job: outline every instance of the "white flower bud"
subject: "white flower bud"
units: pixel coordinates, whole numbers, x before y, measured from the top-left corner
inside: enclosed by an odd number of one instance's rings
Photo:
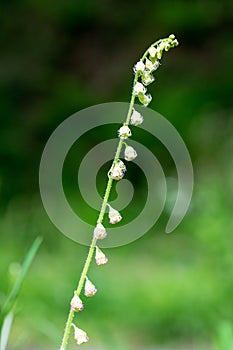
[[[78,345],[85,343],[86,343],[89,339],[86,332],[81,329],[77,327],[72,323],[72,325],[74,328],[74,337]]]
[[[107,263],[108,262],[108,258],[105,255],[100,249],[100,248],[96,246],[96,252],[95,256],[96,264],[98,265],[102,265]]]
[[[142,124],[143,120],[143,116],[138,112],[134,109],[130,119],[130,122],[131,124],[136,126]]]
[[[142,73],[145,69],[145,65],[141,60],[139,61],[138,61],[134,67],[134,71],[135,73],[137,72]]]
[[[86,277],[86,279],[84,291],[85,296],[90,297],[94,296],[97,292],[98,291],[94,284]]]
[[[115,224],[121,221],[122,220],[122,216],[121,215],[118,211],[113,208],[108,204],[109,210],[109,212],[108,217],[109,215],[109,220],[110,224]]]
[[[138,97],[140,101],[145,107],[148,106],[148,105],[151,101],[152,100],[152,96],[149,94],[145,95],[147,94],[140,96]]]
[[[146,58],[145,64],[146,68],[149,72],[152,72],[154,69],[154,64],[151,62],[152,61]]]
[[[124,164],[121,160],[117,160],[119,161],[114,165],[113,169],[112,169],[110,174],[111,176],[114,180],[118,180],[122,179],[126,170],[126,168]]]
[[[153,46],[151,47],[150,47],[148,51],[151,57],[155,57],[157,53],[157,51],[155,47]]]
[[[76,311],[82,311],[84,308],[84,306],[81,299],[80,298],[76,293],[76,290],[74,293],[74,297],[72,299],[70,304],[71,310]]]
[[[124,140],[125,139],[126,139],[132,135],[131,131],[129,127],[125,125],[124,125],[118,130],[118,134],[120,138]]]
[[[101,239],[101,240],[105,238],[107,235],[106,229],[104,227],[101,223],[98,223],[94,230],[94,235],[95,239]]]
[[[125,150],[124,154],[125,160],[130,161],[134,160],[137,156],[137,152],[136,151],[133,147],[129,146],[128,145],[125,149]]]
[[[153,75],[148,72],[144,72],[142,76],[142,80],[143,84],[147,86],[147,85],[151,84],[154,80],[154,79]]]
[[[142,84],[138,82],[137,82],[134,87],[133,90],[133,92],[136,96],[142,94],[146,93],[146,89],[143,84]]]

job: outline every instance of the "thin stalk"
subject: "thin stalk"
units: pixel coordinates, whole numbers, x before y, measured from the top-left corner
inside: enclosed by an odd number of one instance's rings
[[[84,266],[82,272],[77,288],[75,292],[78,297],[82,290],[87,274],[95,249],[97,240],[93,236],[92,240]],[[111,176],[108,176],[108,180],[105,193],[97,223],[102,223],[106,209],[106,208],[111,191],[113,180]],[[68,342],[72,323],[74,317],[75,311],[70,309],[68,316],[60,350],[65,350]],[[132,113],[135,99],[135,95],[132,93],[130,103],[126,119],[125,125],[129,125],[130,117]],[[122,147],[124,143],[122,139],[120,139],[117,148],[114,159],[112,163],[111,170],[119,158],[121,151]],[[133,86],[137,83],[138,77],[137,72],[134,79]]]
[[[109,198],[111,191],[113,180],[110,174],[111,171],[119,159],[122,148],[122,146],[126,143],[120,138],[116,151],[115,156],[112,163],[111,167],[108,173],[108,180],[106,188],[105,193],[98,218],[97,223],[101,224],[103,220]],[[77,288],[75,292],[78,297],[82,290],[92,259],[95,249],[97,240],[93,235],[92,241],[88,253],[81,275]],[[66,348],[69,338],[70,331],[75,312],[74,310],[70,310],[68,316],[60,350],[66,350]],[[126,118],[124,125],[127,126],[129,125],[130,119],[132,113],[135,100],[134,87],[138,81],[139,76],[139,72],[136,72],[133,83],[133,87],[129,106]],[[142,56],[141,61],[144,61],[148,54],[149,47]],[[151,46],[155,46],[167,39],[160,39]]]

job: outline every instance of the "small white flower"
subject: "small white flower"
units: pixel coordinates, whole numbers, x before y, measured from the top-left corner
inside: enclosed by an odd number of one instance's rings
[[[100,249],[100,248],[96,246],[96,252],[95,256],[96,264],[98,265],[102,265],[107,263],[108,262],[108,258],[105,255]]]
[[[138,112],[134,109],[130,119],[130,122],[131,124],[136,126],[142,124],[143,120],[143,116]]]
[[[154,65],[154,70],[158,69],[159,65],[160,67],[160,62],[159,61],[155,61],[153,65]]]
[[[134,160],[137,156],[137,152],[136,151],[133,147],[129,146],[128,145],[125,149],[125,150],[124,154],[125,160],[130,161]]]
[[[145,65],[141,60],[139,61],[138,61],[134,67],[134,71],[137,72],[142,73],[145,69]]]
[[[76,290],[74,293],[74,297],[72,299],[70,304],[71,310],[76,311],[82,311],[84,308],[84,306],[81,299],[80,298],[76,293]]]
[[[109,215],[109,220],[110,224],[115,224],[121,221],[122,220],[122,216],[121,215],[118,211],[113,208],[108,204],[109,210],[109,212],[108,217]]]
[[[124,174],[126,170],[126,168],[124,164],[121,160],[118,160],[118,161],[114,166],[110,173],[111,177],[115,180],[119,180],[123,178],[124,176]]]
[[[94,235],[95,239],[101,239],[101,240],[105,238],[107,235],[107,233],[105,227],[100,223],[98,223],[95,228],[94,231]]]
[[[131,131],[129,127],[125,125],[124,125],[118,130],[118,134],[120,138],[124,140],[125,139],[126,139],[132,135]]]
[[[140,96],[138,97],[140,101],[145,107],[148,106],[148,105],[151,101],[152,100],[152,96],[149,94],[145,95],[147,94]]]
[[[86,279],[84,291],[85,296],[90,297],[94,296],[97,292],[98,291],[94,284],[86,277]]]
[[[158,50],[160,50],[161,51],[165,49],[166,45],[166,43],[165,42],[161,42],[158,46]]]
[[[144,72],[142,76],[142,80],[143,84],[147,86],[147,85],[151,84],[154,80],[154,79],[153,75],[148,72]]]
[[[153,46],[151,47],[150,47],[148,51],[149,51],[149,55],[153,58],[156,56],[157,52],[156,48]]]
[[[133,93],[136,95],[142,94],[146,93],[146,89],[143,84],[142,84],[138,82],[137,82],[134,87],[133,89]]]
[[[72,325],[74,328],[74,337],[78,345],[88,342],[89,338],[87,335],[87,333],[81,329],[77,327],[72,323]]]
[[[151,62],[152,61],[146,58],[145,64],[146,68],[149,72],[152,72],[154,69],[154,64]]]

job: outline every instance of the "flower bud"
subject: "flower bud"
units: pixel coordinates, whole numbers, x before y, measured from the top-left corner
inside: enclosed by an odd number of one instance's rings
[[[129,127],[125,125],[124,125],[118,130],[118,134],[120,138],[124,140],[125,139],[126,139],[132,135],[131,131]]]
[[[148,72],[144,72],[142,76],[142,80],[143,84],[147,86],[147,85],[151,84],[154,80],[154,79],[153,75]]]
[[[108,262],[108,258],[105,255],[100,249],[100,248],[96,246],[96,252],[95,256],[96,264],[98,265],[102,265],[107,263]]]
[[[142,61],[138,61],[134,67],[134,71],[135,73],[137,72],[142,73],[145,69],[145,65]]]
[[[149,94],[145,95],[147,94],[140,96],[138,97],[140,102],[146,107],[151,102],[152,98],[153,97]]]
[[[142,124],[143,120],[143,116],[138,112],[134,109],[130,119],[130,122],[131,124],[136,126]]]
[[[76,293],[76,292],[75,290],[74,295],[72,299],[70,304],[71,310],[76,311],[82,311],[84,308],[84,306],[81,299],[80,298]]]
[[[169,36],[169,40],[170,39],[174,40],[175,39],[175,35],[174,34],[170,34]]]
[[[109,210],[109,212],[108,217],[109,215],[109,220],[110,224],[115,224],[121,221],[122,220],[122,216],[121,215],[118,211],[113,208],[108,204]]]
[[[124,176],[124,174],[126,170],[126,168],[124,164],[121,160],[118,160],[118,161],[114,166],[110,173],[110,176],[115,180],[119,180],[123,178]]]
[[[154,64],[151,62],[152,61],[146,58],[145,64],[146,68],[147,71],[152,72],[154,69]]]
[[[150,47],[148,51],[150,56],[153,57],[155,57],[157,53],[157,51],[155,47],[153,46],[151,47]]]
[[[86,279],[84,291],[85,296],[90,297],[94,296],[97,292],[97,289],[91,281],[86,277]]]
[[[98,240],[98,239],[102,239],[101,240],[105,238],[107,235],[106,229],[104,227],[101,223],[98,223],[95,228],[94,231],[94,238]]]
[[[78,345],[85,343],[89,340],[89,337],[88,337],[86,332],[81,329],[77,327],[72,323],[72,325],[74,328],[74,337]]]
[[[124,154],[125,160],[130,161],[134,160],[137,156],[137,152],[136,151],[133,147],[129,146],[128,145],[125,149],[125,150]]]
[[[138,82],[134,85],[133,92],[137,97],[137,95],[146,93],[146,89],[143,84],[142,84]]]

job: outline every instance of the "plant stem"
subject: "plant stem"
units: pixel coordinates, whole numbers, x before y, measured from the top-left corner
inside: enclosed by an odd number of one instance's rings
[[[97,240],[93,236],[91,244],[88,253],[87,258],[84,265],[80,279],[75,293],[79,296],[82,290],[87,274],[94,252],[96,245]],[[111,176],[108,176],[108,180],[105,193],[97,223],[102,223],[106,209],[112,186],[113,180]],[[65,350],[68,342],[71,326],[74,317],[75,311],[70,309],[68,316],[60,350]],[[124,125],[128,125],[129,123],[132,112],[135,99],[135,96],[132,91],[130,103],[126,119]],[[117,148],[116,152],[111,168],[113,167],[119,158],[124,141],[120,138]],[[138,74],[136,73],[134,78],[133,87],[137,82],[138,78]]]
[[[82,290],[84,282],[93,256],[97,241],[93,235],[92,241],[88,253],[87,258],[85,262],[79,282],[77,288],[75,292],[78,297]],[[106,209],[112,186],[113,180],[108,172],[108,180],[105,193],[97,223],[102,223]],[[66,350],[66,348],[69,338],[70,331],[75,312],[74,310],[70,310],[65,328],[61,346],[59,350]],[[133,83],[133,87],[129,106],[126,118],[124,125],[129,126],[130,119],[133,109],[135,99],[135,95],[133,92],[134,87],[137,82],[140,74],[136,72]],[[109,173],[113,167],[119,159],[122,147],[124,145],[124,141],[120,138],[116,151],[115,156],[113,161]],[[140,60],[144,61],[148,53],[149,49],[148,48]],[[165,39],[160,39],[152,45],[153,47]]]

